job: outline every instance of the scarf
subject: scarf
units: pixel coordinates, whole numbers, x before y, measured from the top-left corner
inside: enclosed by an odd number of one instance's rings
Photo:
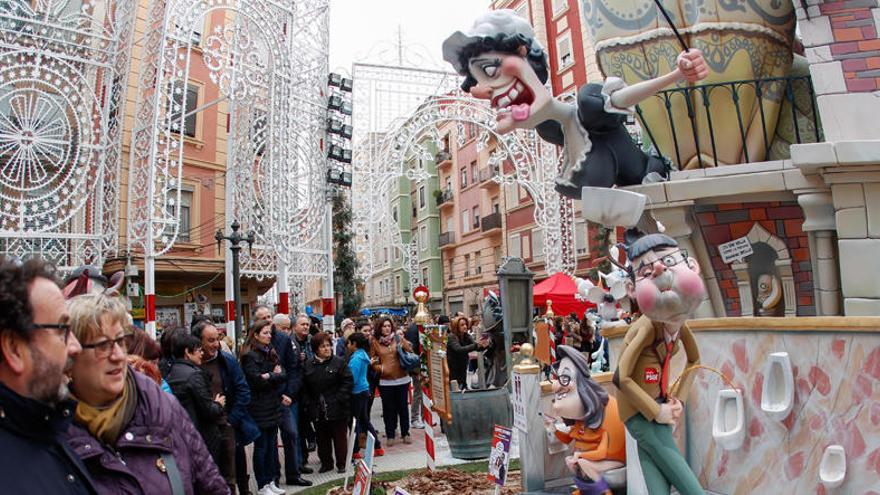
[[[379,342],[381,345],[386,346],[390,346],[394,340],[395,335],[393,332],[389,335],[380,337]]]
[[[125,382],[123,391],[120,397],[106,407],[98,408],[79,400],[75,414],[75,420],[87,429],[91,435],[105,444],[114,445],[121,431],[131,420],[135,412],[137,401],[136,385],[131,370],[127,368]]]

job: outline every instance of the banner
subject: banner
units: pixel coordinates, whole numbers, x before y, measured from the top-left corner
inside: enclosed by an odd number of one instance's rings
[[[355,480],[353,488],[352,495],[367,495],[369,491],[372,473],[370,469],[362,459],[357,461]]]
[[[506,481],[512,435],[512,429],[499,425],[494,425],[492,448],[489,459],[488,474],[489,480],[495,483],[499,486],[503,486]]]

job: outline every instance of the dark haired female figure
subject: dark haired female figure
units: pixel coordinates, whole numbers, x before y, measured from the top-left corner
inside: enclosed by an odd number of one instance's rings
[[[187,412],[196,428],[202,436],[213,459],[219,459],[222,438],[216,420],[222,415],[225,404],[225,396],[218,394],[212,397],[210,390],[210,376],[199,367],[202,362],[203,353],[201,343],[199,339],[189,334],[183,334],[176,340],[173,355],[174,359],[167,377],[167,382],[175,396]]]
[[[398,345],[408,352],[412,352],[412,345],[404,338],[397,333],[393,321],[385,316],[378,321],[371,346],[372,367],[380,376],[379,388],[380,392],[387,445],[393,445],[396,437],[396,430],[399,421],[401,436],[405,444],[412,442],[409,432],[410,424],[408,401],[408,395],[411,378],[408,373],[401,365],[398,354]]]
[[[369,414],[370,388],[368,377],[368,371],[370,367],[371,361],[367,353],[369,346],[369,338],[362,333],[356,332],[350,334],[347,339],[347,351],[350,356],[348,365],[353,377],[352,402],[352,414],[356,421],[357,438],[359,439],[368,432],[372,433],[376,440],[374,451],[374,455],[379,456],[385,455],[378,434],[371,423]],[[353,459],[360,459],[360,440],[355,440],[353,451]]]
[[[281,393],[279,386],[286,378],[285,372],[280,365],[278,356],[271,344],[272,332],[271,321],[261,320],[250,327],[247,339],[242,349],[241,364],[251,392],[251,402],[249,406],[249,412],[259,428],[261,433],[254,443],[253,456],[253,467],[257,485],[260,489],[259,495],[281,494],[285,492],[275,484],[274,480],[280,476],[277,442],[278,431],[281,421]]]
[[[331,334],[324,332],[320,332],[313,336],[310,343],[315,354],[314,358],[307,362],[303,374],[305,408],[307,416],[315,425],[318,454],[321,464],[319,472],[323,473],[334,469],[334,453],[336,470],[340,473],[344,473],[347,453],[347,425],[351,417],[350,412],[353,381],[352,375],[344,359],[334,355]]]
[[[477,343],[475,343],[469,332],[470,326],[469,320],[465,317],[460,317],[454,320],[447,337],[447,359],[449,370],[449,380],[457,382],[459,389],[463,390],[467,388],[467,371],[469,359],[469,353],[477,349]]]

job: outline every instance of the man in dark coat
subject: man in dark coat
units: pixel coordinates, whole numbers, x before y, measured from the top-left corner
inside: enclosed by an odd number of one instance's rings
[[[302,388],[300,388],[299,395],[291,409],[294,415],[294,421],[297,425],[299,438],[297,453],[302,472],[308,474],[313,470],[307,467],[308,459],[308,453],[316,449],[316,435],[311,422],[302,412],[301,406],[305,399]],[[295,351],[299,358],[300,371],[314,356],[314,352],[311,345],[311,336],[312,319],[308,316],[300,313],[295,320],[291,336]]]
[[[83,464],[60,435],[68,429],[77,404],[68,398],[67,379],[64,372],[72,363],[72,358],[81,351],[81,345],[65,323],[66,315],[64,298],[50,267],[39,260],[33,259],[22,264],[0,259],[0,477],[3,493],[92,494],[98,493]]]

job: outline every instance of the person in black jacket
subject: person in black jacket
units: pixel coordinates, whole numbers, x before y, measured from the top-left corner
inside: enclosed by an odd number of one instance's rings
[[[249,412],[261,431],[261,436],[254,442],[253,464],[256,481],[262,493],[283,493],[274,480],[279,477],[277,440],[279,427],[281,423],[281,395],[280,386],[286,381],[286,374],[279,362],[278,354],[271,345],[272,333],[270,320],[260,320],[253,324],[249,331],[247,340],[242,350],[241,362],[246,378],[251,390],[251,400]]]
[[[321,464],[320,473],[333,470],[335,453],[335,465],[339,473],[344,473],[348,446],[346,432],[351,416],[351,397],[353,385],[353,377],[349,368],[344,360],[334,355],[331,335],[322,332],[313,336],[311,344],[316,356],[305,366],[303,383],[305,388],[306,406],[309,418],[315,422],[318,454]]]
[[[203,353],[200,340],[191,334],[181,334],[176,338],[173,350],[173,360],[166,380],[173,393],[190,417],[196,429],[201,435],[214,462],[219,458],[222,438],[217,421],[224,414],[225,396],[218,394],[212,396],[210,387],[211,377],[198,367],[202,364]]]
[[[280,387],[282,411],[282,418],[280,428],[285,460],[284,471],[286,484],[298,486],[312,486],[311,482],[301,478],[301,472],[312,473],[311,468],[301,466],[298,449],[298,426],[294,409],[298,407],[297,402],[301,385],[301,365],[297,346],[290,337],[291,327],[290,317],[283,314],[276,314],[272,320],[272,346],[278,355],[280,363],[286,374],[286,380]]]
[[[0,477],[3,493],[97,494],[88,472],[62,436],[73,419],[76,403],[68,398],[68,380],[65,375],[74,357],[82,351],[81,345],[66,323],[66,311],[64,297],[51,267],[38,259],[32,259],[22,264],[0,258],[0,412]]]
[[[470,327],[469,320],[465,317],[460,317],[455,320],[448,334],[447,343],[447,359],[449,370],[449,380],[457,382],[459,388],[463,390],[467,388],[467,370],[469,358],[469,353],[477,349],[479,344],[475,343],[469,332]]]

